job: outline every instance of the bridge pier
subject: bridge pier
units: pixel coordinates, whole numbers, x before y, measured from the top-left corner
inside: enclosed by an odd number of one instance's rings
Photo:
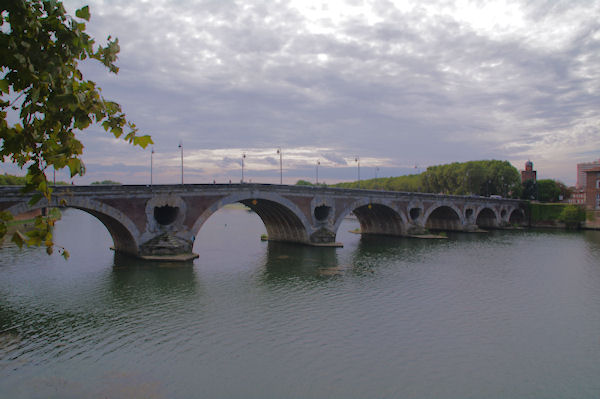
[[[407,226],[407,235],[412,236],[417,235],[423,235],[427,233],[427,230],[424,225],[419,224],[410,222]]]
[[[199,257],[199,255],[192,252],[193,245],[193,241],[183,239],[173,234],[163,233],[146,242],[139,247],[138,257],[148,260],[191,260]]]
[[[336,242],[336,233],[332,231],[325,228],[321,228],[310,235],[310,241],[307,243],[312,246],[325,246],[340,247],[344,245],[340,242]]]

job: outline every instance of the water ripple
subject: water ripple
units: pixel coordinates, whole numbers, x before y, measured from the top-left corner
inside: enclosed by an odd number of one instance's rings
[[[302,247],[260,243],[260,229],[238,238],[231,230],[235,220],[230,218],[211,235],[205,236],[195,244],[202,257],[190,268],[162,269],[136,265],[114,267],[97,246],[77,254],[68,262],[34,252],[29,256],[10,248],[0,260],[0,330],[12,328],[0,334],[0,391],[9,397],[174,397],[349,397],[590,397],[600,389],[597,377],[600,373],[600,312],[600,235],[595,232],[569,234],[552,232],[493,232],[485,236],[457,235],[436,242],[395,238],[361,239],[356,235],[339,236],[347,245],[340,249]],[[232,252],[219,242],[220,233],[240,245]],[[125,389],[125,381],[131,381],[131,390]]]

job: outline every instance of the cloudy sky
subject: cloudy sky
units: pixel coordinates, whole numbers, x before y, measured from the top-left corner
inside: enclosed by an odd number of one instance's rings
[[[178,144],[183,143],[185,183],[240,181],[242,154],[246,153],[244,173],[247,181],[279,182],[279,147],[282,151],[284,182],[292,183],[301,178],[314,181],[319,160],[319,180],[329,183],[356,179],[358,170],[355,158],[359,156],[361,178],[406,174],[424,170],[427,166],[458,161],[493,159],[507,160],[521,170],[526,159],[532,160],[540,178],[555,178],[574,185],[577,163],[600,159],[600,2],[568,0],[512,1],[280,0],[258,1],[196,0],[68,0],[64,2],[70,13],[89,3],[92,17],[87,30],[102,44],[108,35],[120,38],[119,75],[110,75],[97,65],[84,64],[84,74],[103,88],[104,97],[119,102],[131,120],[154,139],[154,183],[176,183],[180,181],[180,154]],[[82,132],[88,174],[77,182],[111,179],[127,183],[148,183],[150,178],[150,149],[142,150],[114,140],[97,127]]]

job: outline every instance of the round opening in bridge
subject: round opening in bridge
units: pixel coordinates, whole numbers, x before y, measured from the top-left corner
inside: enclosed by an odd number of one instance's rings
[[[465,213],[466,218],[470,219],[473,216],[474,210],[470,208],[468,208]]]
[[[319,221],[322,221],[328,218],[329,215],[331,210],[331,207],[323,205],[319,206],[314,209],[314,214],[315,218]]]
[[[409,211],[411,219],[414,221],[418,219],[420,217],[421,213],[421,208],[413,208]]]
[[[163,206],[154,208],[154,217],[157,222],[161,225],[168,225],[173,223],[177,218],[179,211],[179,207],[172,207],[168,205]]]
[[[504,218],[506,217],[507,212],[506,210],[502,210],[501,213],[501,217]]]

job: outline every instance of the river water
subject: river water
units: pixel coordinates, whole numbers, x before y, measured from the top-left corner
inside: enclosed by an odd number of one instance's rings
[[[35,248],[23,250],[8,246],[0,250],[0,398],[599,398],[600,394],[600,232],[497,231],[486,234],[450,234],[447,240],[426,240],[383,237],[366,238],[347,232],[358,227],[357,221],[345,220],[337,236],[344,248],[319,248],[260,242],[264,227],[255,214],[239,209],[224,209],[212,216],[198,234],[194,250],[201,255],[191,266],[150,264],[116,258],[108,248],[113,244],[105,228],[90,215],[67,209],[55,230],[56,241],[71,250],[69,261]]]

